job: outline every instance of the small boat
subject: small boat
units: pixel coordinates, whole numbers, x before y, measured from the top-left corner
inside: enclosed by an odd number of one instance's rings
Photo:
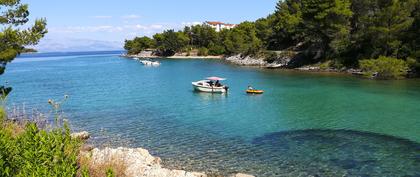
[[[209,77],[204,80],[197,81],[192,83],[194,90],[202,92],[215,93],[225,93],[228,91],[229,87],[220,83],[220,81],[226,80],[225,78],[215,77]]]
[[[252,94],[262,94],[265,92],[263,90],[259,90],[251,89],[252,90],[249,89],[245,91],[247,92],[245,93]]]
[[[145,60],[140,60],[140,61],[143,65],[150,66],[158,66],[161,64],[157,61],[153,61]]]

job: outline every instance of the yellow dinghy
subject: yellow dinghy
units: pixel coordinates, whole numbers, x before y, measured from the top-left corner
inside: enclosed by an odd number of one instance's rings
[[[246,93],[251,94],[262,94],[265,92],[263,90],[259,90],[251,89],[253,90],[248,89],[247,91],[246,89]]]

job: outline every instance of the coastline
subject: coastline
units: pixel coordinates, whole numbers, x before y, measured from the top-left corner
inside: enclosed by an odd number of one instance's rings
[[[364,74],[360,69],[356,69],[352,68],[339,70],[334,68],[328,68],[322,69],[321,67],[312,65],[306,65],[301,67],[295,68],[287,68],[287,62],[291,61],[288,59],[278,62],[269,63],[260,58],[255,58],[247,56],[246,57],[242,57],[238,55],[228,57],[224,56],[202,56],[192,55],[194,56],[177,55],[166,57],[159,56],[153,55],[144,55],[140,54],[136,55],[125,54],[119,56],[121,57],[133,59],[135,58],[146,59],[155,59],[159,58],[164,59],[176,59],[180,60],[203,59],[214,59],[226,61],[229,63],[239,66],[251,67],[277,70],[290,70],[299,72],[314,73],[330,73],[347,75],[358,76],[363,76]]]
[[[128,58],[135,58],[146,59],[151,58],[155,59],[156,58],[173,59],[224,59],[224,56],[204,56],[192,55],[188,56],[180,55],[168,56],[168,57],[152,55],[136,55],[124,54],[126,55],[121,55],[121,57]]]
[[[113,167],[116,174],[128,177],[136,177],[140,176],[147,177],[198,177],[219,176],[215,174],[207,174],[203,172],[191,172],[183,170],[165,168],[162,164],[162,159],[151,155],[148,150],[141,148],[132,148],[122,147],[114,148],[106,147],[101,149],[92,147],[92,146],[86,144],[81,148],[79,157],[82,163],[86,165],[92,170],[103,170],[102,167]],[[72,138],[77,138],[86,141],[90,138],[89,132],[84,131],[82,132],[72,133]],[[228,175],[231,177],[255,177],[252,175],[240,173]]]

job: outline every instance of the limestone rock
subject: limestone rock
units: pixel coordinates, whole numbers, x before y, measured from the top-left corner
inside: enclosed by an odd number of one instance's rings
[[[188,172],[181,170],[173,170],[167,169],[162,167],[160,158],[152,156],[147,150],[140,148],[133,149],[131,148],[123,148],[121,147],[116,149],[106,148],[101,150],[96,148],[92,150],[91,157],[90,156],[92,165],[98,164],[96,165],[111,163],[119,163],[118,165],[125,167],[124,176],[131,177],[206,177],[207,175],[203,173],[195,172]]]
[[[255,177],[255,176],[241,173],[238,173],[233,176],[234,177]]]
[[[233,56],[226,58],[226,61],[236,64],[246,66],[266,66],[268,64],[264,59],[258,58],[253,58],[249,56],[244,57],[240,55],[237,55]]]
[[[90,138],[90,134],[86,131],[84,131],[80,132],[72,133],[71,136],[73,138],[77,138],[82,140],[86,140]]]

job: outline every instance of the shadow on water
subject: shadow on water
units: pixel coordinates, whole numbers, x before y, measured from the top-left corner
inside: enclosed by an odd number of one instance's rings
[[[193,90],[192,92],[194,96],[195,96],[201,99],[206,101],[210,101],[225,100],[228,96],[228,94],[226,93],[209,93],[197,91]]]
[[[257,148],[255,157],[258,157],[262,162],[267,161],[268,165],[273,162],[280,168],[290,173],[285,176],[302,174],[318,176],[334,176],[338,175],[361,176],[419,176],[420,162],[420,144],[408,140],[386,135],[348,130],[333,130],[310,129],[304,130],[287,131],[272,133],[253,139],[252,142]]]

